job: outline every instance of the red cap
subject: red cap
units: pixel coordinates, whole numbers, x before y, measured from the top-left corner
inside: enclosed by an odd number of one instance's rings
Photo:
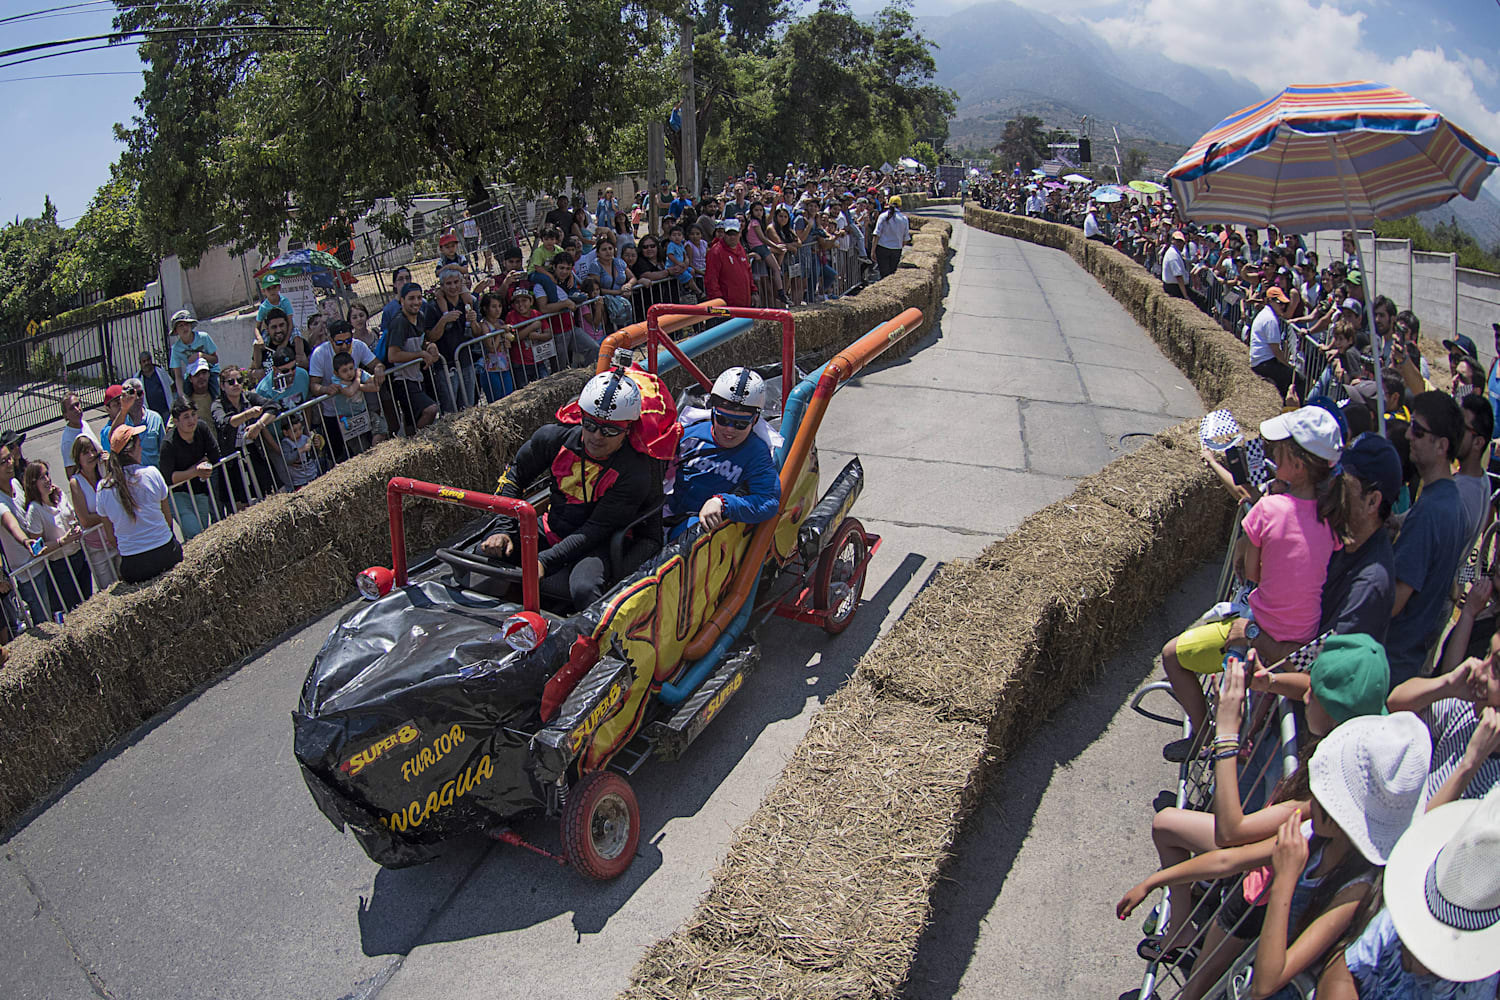
[[[123,394],[123,386],[117,384],[109,386],[105,391],[104,396],[105,403],[118,398]]]
[[[458,242],[458,237],[452,233],[446,233],[439,238],[439,246],[453,244]]]

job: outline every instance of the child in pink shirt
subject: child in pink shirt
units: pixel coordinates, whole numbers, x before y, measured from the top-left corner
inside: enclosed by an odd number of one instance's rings
[[[1232,619],[1193,627],[1169,642],[1163,650],[1165,674],[1196,731],[1205,723],[1207,708],[1198,675],[1218,672],[1232,635],[1237,646],[1256,646],[1267,665],[1316,637],[1321,613],[1321,594],[1331,553],[1340,546],[1347,529],[1343,476],[1337,465],[1342,452],[1342,433],[1337,420],[1325,409],[1311,405],[1261,423],[1261,432],[1270,459],[1276,464],[1276,481],[1243,518],[1244,539],[1236,559],[1242,562],[1241,576],[1257,585],[1247,598],[1252,620]]]

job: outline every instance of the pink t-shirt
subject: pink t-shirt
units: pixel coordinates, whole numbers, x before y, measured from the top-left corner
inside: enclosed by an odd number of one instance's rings
[[[1248,599],[1258,625],[1274,639],[1283,642],[1306,642],[1315,637],[1321,614],[1321,592],[1331,554],[1338,545],[1331,528],[1318,520],[1316,500],[1296,498],[1288,493],[1264,496],[1243,519],[1246,538],[1260,549],[1261,580]]]

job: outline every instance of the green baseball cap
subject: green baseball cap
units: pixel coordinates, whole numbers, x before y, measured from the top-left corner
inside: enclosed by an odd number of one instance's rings
[[[1359,716],[1388,714],[1386,704],[1390,683],[1390,671],[1387,655],[1382,645],[1366,633],[1329,636],[1309,670],[1311,691],[1337,726]]]

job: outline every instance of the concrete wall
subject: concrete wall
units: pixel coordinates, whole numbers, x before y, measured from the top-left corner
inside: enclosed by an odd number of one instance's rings
[[[1456,322],[1456,255],[1415,251],[1411,254],[1412,268],[1412,295],[1409,306],[1421,320],[1421,334],[1433,339],[1446,339],[1453,335]]]
[[[1500,275],[1460,267],[1457,271],[1457,306],[1459,331],[1473,339],[1486,361],[1493,360],[1495,336],[1491,323],[1500,322]]]

